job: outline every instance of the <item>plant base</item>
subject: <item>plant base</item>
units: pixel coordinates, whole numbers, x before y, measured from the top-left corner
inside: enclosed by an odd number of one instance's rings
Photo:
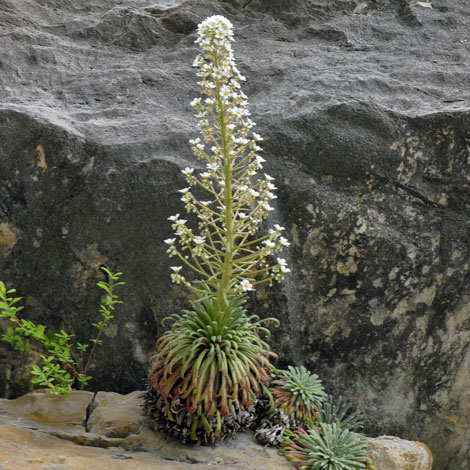
[[[233,437],[240,429],[249,429],[254,427],[257,421],[257,411],[254,405],[245,410],[241,409],[240,405],[238,400],[233,400],[229,415],[221,415],[221,421],[220,432],[216,436],[217,422],[216,416],[208,420],[209,431],[204,425],[202,419],[198,419],[195,426],[194,422],[196,415],[187,411],[185,403],[180,402],[177,398],[171,406],[169,402],[162,400],[160,395],[154,388],[150,382],[148,382],[146,391],[143,396],[144,401],[143,408],[151,419],[155,422],[155,428],[166,433],[167,435],[175,437],[184,443],[192,443],[198,445],[209,445],[217,441],[221,441],[227,437]]]

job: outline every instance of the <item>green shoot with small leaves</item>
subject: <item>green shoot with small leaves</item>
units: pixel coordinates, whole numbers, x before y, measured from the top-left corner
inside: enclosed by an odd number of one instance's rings
[[[61,329],[59,333],[54,333],[41,324],[36,324],[32,321],[20,318],[17,314],[24,308],[18,304],[22,297],[14,297],[15,289],[7,289],[4,283],[0,281],[0,318],[6,318],[14,324],[1,336],[1,340],[8,343],[21,354],[31,351],[33,347],[41,352],[41,365],[34,364],[31,371],[32,376],[32,383],[49,389],[51,393],[67,396],[69,391],[75,386],[82,388],[87,385],[91,378],[87,373],[95,352],[97,345],[102,344],[101,338],[103,331],[114,317],[113,313],[117,305],[122,303],[114,292],[115,287],[123,285],[119,280],[122,273],[113,274],[107,268],[101,267],[108,278],[108,282],[104,281],[97,282],[97,286],[104,290],[105,294],[101,301],[100,312],[102,318],[99,322],[91,324],[98,330],[96,337],[90,340],[93,345],[89,354],[85,358],[89,345],[77,342],[75,348],[80,353],[80,362],[76,361],[72,352],[74,348],[71,343],[73,336]]]

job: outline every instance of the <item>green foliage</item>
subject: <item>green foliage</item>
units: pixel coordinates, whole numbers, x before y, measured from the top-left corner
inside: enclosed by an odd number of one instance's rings
[[[288,415],[293,415],[296,419],[312,423],[315,419],[322,403],[326,396],[321,382],[318,375],[311,373],[304,366],[296,367],[289,366],[288,370],[280,371],[277,379],[273,381],[271,389],[275,401],[275,405],[281,408]]]
[[[0,318],[6,318],[15,325],[6,329],[6,333],[2,335],[1,339],[9,344],[21,354],[34,348],[42,351],[41,358],[41,365],[33,365],[31,372],[33,376],[32,383],[49,389],[51,393],[67,396],[68,392],[78,383],[83,388],[92,378],[87,372],[95,352],[96,346],[102,343],[101,338],[102,333],[112,319],[116,305],[122,303],[114,292],[114,288],[125,283],[118,281],[122,273],[114,274],[104,267],[102,269],[108,277],[109,282],[101,281],[96,284],[105,291],[105,296],[101,299],[100,312],[102,320],[92,325],[98,330],[96,337],[90,340],[93,345],[85,361],[84,355],[89,348],[89,344],[76,343],[76,348],[80,354],[80,361],[73,358],[71,340],[73,336],[62,330],[55,334],[44,325],[20,318],[17,314],[24,308],[17,305],[21,298],[11,296],[17,291],[13,289],[7,290],[4,283],[0,281]]]
[[[337,423],[330,424],[320,423],[320,428],[311,428],[306,431],[299,429],[295,432],[288,430],[284,431],[284,436],[281,446],[280,452],[300,470],[355,470],[372,467],[368,459],[368,445],[359,435],[341,427]]]
[[[321,409],[317,417],[318,422],[329,424],[336,424],[343,429],[347,429],[353,431],[357,431],[363,427],[362,416],[359,412],[351,410],[351,405],[342,401],[340,396],[336,401],[331,395],[327,395],[322,404]]]
[[[158,343],[159,349],[154,361],[151,374],[151,381],[156,390],[160,392],[162,399],[173,403],[185,401],[187,412],[194,414],[201,419],[207,429],[211,429],[207,422],[215,415],[220,423],[220,415],[228,415],[232,401],[237,399],[242,408],[247,408],[252,404],[254,395],[260,396],[262,392],[262,384],[267,384],[269,379],[270,365],[268,358],[271,353],[268,344],[260,339],[259,332],[270,333],[263,325],[266,321],[278,321],[274,319],[261,320],[255,315],[248,317],[243,308],[244,298],[232,299],[222,312],[208,300],[194,303],[191,311],[185,311],[183,316],[175,315],[171,317],[175,322],[172,328],[160,338]],[[215,432],[216,436],[221,428],[216,426]]]

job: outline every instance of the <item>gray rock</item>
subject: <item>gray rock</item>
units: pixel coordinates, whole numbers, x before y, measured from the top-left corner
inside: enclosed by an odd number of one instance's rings
[[[277,178],[279,200],[274,220],[286,226],[293,244],[287,256],[293,271],[288,281],[272,291],[258,291],[250,308],[262,315],[277,315],[283,324],[271,341],[283,364],[303,364],[321,375],[329,392],[341,394],[367,415],[366,431],[373,435],[388,433],[425,441],[433,451],[437,470],[461,470],[470,464],[470,446],[468,374],[470,361],[468,308],[470,175],[469,48],[470,8],[466,0],[432,0],[430,8],[408,0],[232,0],[228,1],[72,0],[0,0],[2,40],[0,62],[0,178],[0,276],[24,296],[27,317],[75,333],[79,341],[91,337],[100,295],[94,284],[101,279],[100,264],[125,273],[122,306],[95,361],[93,388],[127,393],[140,388],[164,316],[188,306],[188,295],[169,283],[169,261],[162,240],[172,234],[167,217],[183,210],[175,190],[185,185],[180,170],[195,163],[186,140],[198,134],[189,103],[199,93],[191,64],[198,51],[193,42],[196,25],[209,14],[224,14],[234,22],[237,41],[234,47],[239,66],[248,79],[245,88],[259,132],[265,137],[266,171]],[[27,371],[33,358],[21,357],[0,345],[0,396],[15,397],[30,389]]]

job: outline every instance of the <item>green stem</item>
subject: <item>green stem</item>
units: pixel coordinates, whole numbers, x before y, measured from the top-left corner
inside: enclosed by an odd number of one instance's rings
[[[232,224],[233,220],[232,207],[232,173],[229,143],[227,140],[227,131],[225,119],[225,111],[223,102],[220,95],[220,83],[217,79],[216,84],[216,89],[217,105],[219,113],[219,119],[222,143],[224,170],[224,192],[225,212],[224,216],[225,222],[225,247],[223,271],[217,298],[219,309],[223,311],[225,302],[228,297],[232,270],[233,258],[233,229]],[[214,59],[215,67],[218,67],[218,58],[215,54]]]
[[[99,341],[106,323],[104,322],[103,322],[99,330],[94,342],[86,363],[84,369],[82,370],[82,374],[85,375],[87,374],[87,371],[92,359],[96,349],[96,347]],[[112,277],[111,276],[109,283],[109,296],[112,300],[113,298],[113,294],[114,282]]]
[[[87,361],[84,369],[82,373],[84,375],[86,375],[87,371],[88,368],[90,364],[95,351],[97,345],[99,340],[100,340],[101,335],[104,328],[104,324],[99,330],[96,338],[93,344],[93,346]]]

